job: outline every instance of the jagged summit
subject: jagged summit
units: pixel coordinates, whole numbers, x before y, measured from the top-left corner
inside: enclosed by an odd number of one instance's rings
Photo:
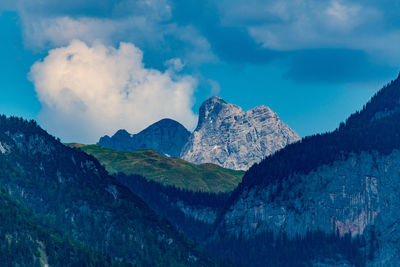
[[[226,101],[224,101],[221,97],[215,96],[213,96],[211,97],[205,101],[204,100],[203,104],[212,103],[226,103]]]
[[[129,134],[125,129],[121,129],[117,131],[114,135],[115,136],[120,136],[122,137],[127,136],[131,136],[130,132]]]
[[[226,102],[222,99],[218,97],[213,97],[202,103],[199,112],[199,121],[196,129],[189,139],[188,143],[184,146],[181,155],[183,159],[196,163],[214,163],[224,167],[239,170],[246,170],[253,164],[260,161],[266,156],[280,149],[289,143],[294,142],[300,139],[297,134],[278,118],[277,114],[266,106],[260,106],[244,112],[241,107]]]
[[[274,117],[278,118],[278,116],[275,112],[265,105],[261,105],[247,111],[246,112],[246,113],[251,114],[264,114],[270,117]]]
[[[278,115],[265,105],[256,107],[247,111],[236,105],[228,103],[220,97],[213,96],[202,103],[199,110],[199,117],[197,127],[192,134],[178,122],[168,118],[160,120],[137,134],[131,134],[122,129],[118,131],[111,137],[107,136],[101,137],[97,144],[104,147],[124,151],[131,151],[145,149],[153,149],[164,155],[172,157],[180,157],[194,163],[213,163],[228,168],[239,170],[246,170],[253,164],[260,161],[266,156],[287,145],[300,139],[297,134],[279,119]]]
[[[204,123],[207,122],[212,122],[214,118],[215,119],[219,117],[242,112],[242,109],[238,106],[231,104],[226,103],[223,99],[215,96],[213,96],[202,103],[199,110],[199,117],[198,124],[196,130],[201,128]]]
[[[196,129],[200,128],[204,122],[209,121],[216,118],[234,116],[243,114],[242,108],[236,105],[228,103],[221,98],[216,96],[214,96],[204,101],[199,110],[199,120],[198,125]],[[268,107],[265,105],[261,105],[244,112],[249,116],[253,114],[261,114],[266,117],[274,117],[278,118],[278,115]]]
[[[102,137],[97,144],[104,147],[124,151],[129,151],[145,149],[153,149],[164,155],[174,157],[178,157],[182,148],[189,138],[190,132],[182,125],[178,122],[167,118],[159,121],[151,125],[139,133],[133,135],[124,130],[117,131],[112,137],[106,136]]]

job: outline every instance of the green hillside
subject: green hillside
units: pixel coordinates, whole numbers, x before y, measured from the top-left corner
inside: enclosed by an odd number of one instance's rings
[[[69,146],[80,148],[85,152],[94,156],[103,164],[110,173],[123,172],[127,174],[138,174],[162,184],[195,191],[214,192],[228,192],[233,190],[241,180],[244,174],[244,171],[237,171],[223,168],[214,164],[202,164],[198,165],[176,158],[169,158],[162,155],[153,150],[143,150],[128,152],[119,151],[105,148],[95,145],[68,144]]]

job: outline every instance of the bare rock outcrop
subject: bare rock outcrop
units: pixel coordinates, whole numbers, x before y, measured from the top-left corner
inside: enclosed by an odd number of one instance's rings
[[[223,99],[216,97],[212,97],[204,102],[200,108],[198,125],[181,152],[181,158],[194,163],[212,163],[220,165],[226,168],[238,170],[246,170],[254,164],[260,161],[267,156],[291,143],[300,139],[296,132],[279,119],[278,115],[266,106],[260,106],[244,112],[239,106],[227,103]]]

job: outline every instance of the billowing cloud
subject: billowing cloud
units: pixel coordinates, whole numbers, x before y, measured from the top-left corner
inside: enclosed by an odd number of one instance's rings
[[[115,46],[122,42],[132,42],[146,54],[145,62],[157,68],[162,67],[164,62],[168,59],[178,57],[183,59],[187,66],[198,66],[199,64],[216,61],[216,56],[212,53],[210,45],[205,37],[191,25],[181,25],[173,19],[169,0],[119,0],[115,1],[107,0],[101,2],[89,0],[79,1],[74,0],[66,2],[59,0],[16,0],[11,4],[0,3],[0,7],[12,9],[19,13],[21,20],[25,47],[36,52],[41,52],[69,44],[71,40],[78,39],[90,44],[96,41],[100,41],[105,44]]]
[[[76,141],[86,143],[94,143],[102,134],[113,134],[116,130],[124,128],[133,133],[137,132],[158,120],[167,117],[177,120],[190,129],[194,129],[196,118],[192,111],[193,95],[196,84],[196,80],[190,76],[179,76],[170,69],[164,72],[144,67],[142,51],[130,43],[121,43],[118,48],[106,46],[99,42],[95,42],[92,46],[78,40],[74,40],[67,46],[51,50],[48,55],[43,61],[37,62],[31,68],[30,77],[34,84],[39,99],[43,108],[39,115],[39,123],[53,134],[60,137],[64,141]]]

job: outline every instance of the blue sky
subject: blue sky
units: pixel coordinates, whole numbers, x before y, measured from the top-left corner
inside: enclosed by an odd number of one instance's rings
[[[396,77],[400,69],[400,4],[393,0],[376,1],[336,0],[255,0],[251,2],[240,0],[203,1],[137,0],[102,1],[20,0],[0,2],[0,54],[0,83],[2,95],[0,99],[0,113],[36,119],[45,129],[67,141],[92,143],[105,134],[111,134],[120,128],[135,132],[163,117],[172,117],[191,129],[195,126],[197,111],[202,101],[215,94],[246,109],[265,104],[274,110],[290,126],[302,136],[332,130],[351,113],[361,108],[370,97],[385,84]]]

